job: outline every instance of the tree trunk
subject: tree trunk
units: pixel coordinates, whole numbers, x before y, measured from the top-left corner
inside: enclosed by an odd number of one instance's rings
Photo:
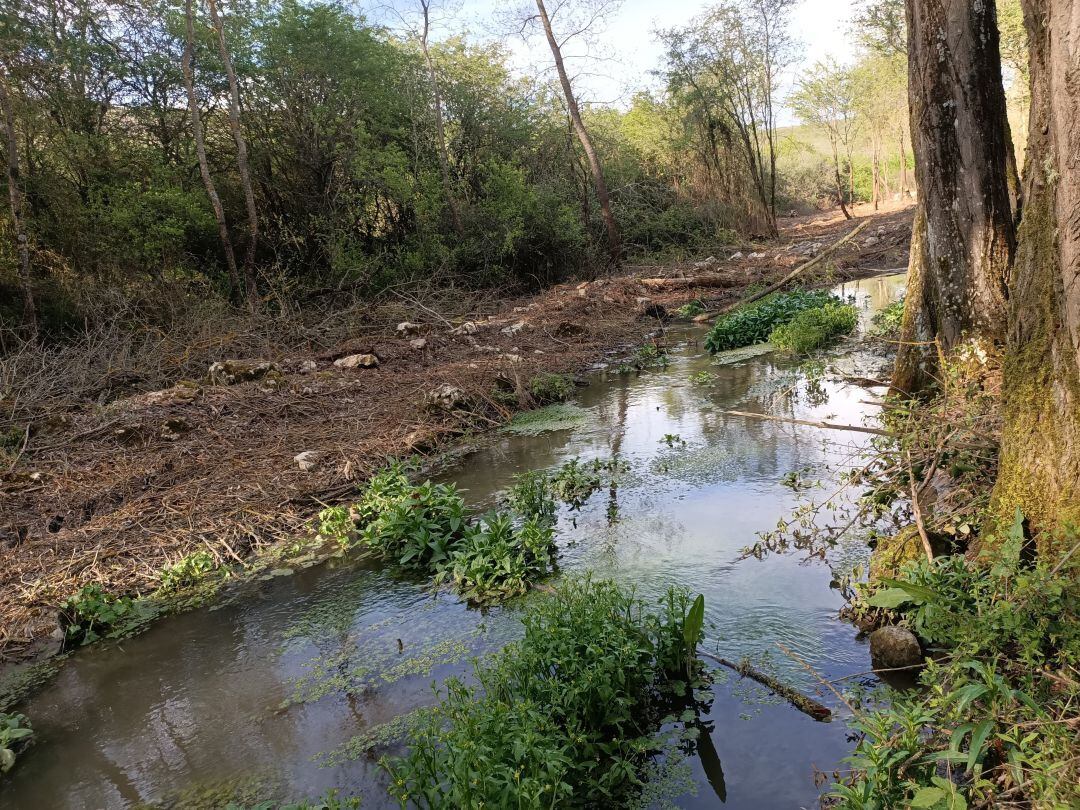
[[[901,326],[901,340],[897,353],[891,387],[894,395],[907,399],[915,393],[929,389],[935,381],[934,372],[937,365],[937,358],[933,326],[926,308],[906,303]],[[927,261],[926,242],[926,218],[921,203],[917,206],[913,224],[907,280],[906,301],[923,301]]]
[[[621,262],[621,239],[618,227],[612,212],[609,192],[598,156],[583,122],[564,63],[560,46],[554,34],[548,14],[543,0],[535,0],[548,43],[550,47],[565,97],[572,125],[585,153],[593,180],[606,230],[610,257],[613,265],[618,266]]]
[[[37,314],[32,285],[29,238],[26,232],[23,211],[22,182],[13,107],[7,85],[7,76],[0,72],[0,106],[2,110],[6,151],[6,168],[12,224],[19,260],[19,273],[23,299],[23,328],[28,339],[35,340],[38,334]]]
[[[925,260],[922,264],[921,295],[907,295],[907,308],[922,308],[921,317],[905,318],[909,324],[925,321],[945,358],[963,342],[971,340],[989,349],[1003,341],[1006,306],[1006,280],[1016,240],[1007,180],[1006,106],[1002,82],[995,8],[993,3],[972,3],[965,0],[907,0],[909,43],[909,96],[912,133],[921,210],[925,219]],[[904,341],[910,344],[912,336],[904,334]]]
[[[254,269],[259,231],[259,221],[249,167],[246,140],[241,129],[240,114],[240,98],[237,78],[226,43],[222,20],[218,12],[217,0],[207,0],[212,23],[215,30],[220,57],[225,68],[230,90],[228,98],[228,117],[230,130],[237,148],[237,163],[247,212],[249,236],[243,270],[243,277],[246,299],[250,310],[254,312],[259,308],[259,298]]]
[[[443,114],[441,93],[434,63],[430,53],[428,42],[430,27],[430,0],[420,0],[423,16],[423,27],[420,42],[433,95],[433,100],[439,161],[443,188],[455,232],[459,236],[465,235],[459,206],[453,190]]]
[[[994,496],[995,512],[1008,521],[1018,507],[1037,529],[1049,529],[1066,522],[1080,522],[1080,162],[1080,86],[1076,81],[1080,41],[1080,19],[1072,0],[1023,0],[1025,20],[1029,35],[1031,96],[1029,138],[1024,171],[1024,210],[1010,286],[1009,327],[1003,387],[1004,425],[998,479]]]
[[[906,134],[904,126],[901,124],[899,139],[900,163],[900,186],[901,200],[908,191],[908,177]]]
[[[194,30],[194,15],[191,0],[185,0],[186,45],[182,57],[182,69],[187,95],[189,111],[200,174],[216,219],[232,290],[236,293],[240,292],[239,274],[234,251],[223,207],[214,182],[209,170],[201,115],[194,87],[194,71],[193,67],[195,35]]]
[[[838,201],[844,216],[848,220],[853,219],[845,203],[844,195],[844,191],[840,168],[839,155],[835,141],[831,139],[834,164],[835,179]]]

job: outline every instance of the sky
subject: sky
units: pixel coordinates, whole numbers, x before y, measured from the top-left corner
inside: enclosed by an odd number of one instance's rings
[[[682,25],[710,4],[707,0],[623,0],[619,13],[605,25],[597,40],[603,59],[590,61],[588,69],[575,79],[575,90],[583,100],[618,105],[627,104],[636,90],[659,87],[653,72],[661,65],[662,49],[654,33],[656,29]],[[830,56],[844,63],[853,55],[847,32],[853,12],[854,0],[801,0],[792,13],[791,33],[801,42],[801,63],[783,79],[780,97],[785,97],[794,84],[798,69]],[[505,32],[507,26],[497,21],[511,3],[506,0],[457,0],[457,10],[443,27],[448,31],[468,30],[474,37],[487,38]],[[552,69],[550,53],[542,37],[534,37],[526,43],[514,35],[506,39],[516,69],[534,74]]]

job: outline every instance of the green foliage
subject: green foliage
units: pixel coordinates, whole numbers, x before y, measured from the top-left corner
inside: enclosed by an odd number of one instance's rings
[[[830,303],[822,307],[802,311],[789,321],[778,326],[770,333],[768,341],[779,348],[798,354],[806,354],[824,346],[841,336],[852,333],[858,324],[858,313],[855,307],[850,305]]]
[[[588,413],[583,409],[570,404],[560,403],[533,410],[520,412],[502,429],[506,432],[521,435],[537,435],[551,431],[568,430],[581,426],[588,420]]]
[[[716,375],[707,371],[704,371],[691,375],[690,380],[693,385],[702,386],[709,386],[715,383],[716,379]]]
[[[163,568],[159,575],[162,590],[173,591],[193,586],[209,574],[217,570],[218,565],[213,555],[207,550],[199,550],[184,557],[175,564]]]
[[[526,592],[531,584],[548,574],[554,562],[554,530],[551,523],[540,518],[528,517],[517,527],[508,513],[489,513],[470,525],[463,540],[454,547],[449,561],[436,577],[436,581],[447,579],[453,582],[457,591],[471,601],[484,602],[504,599]]]
[[[691,319],[707,311],[704,304],[699,298],[681,306],[676,311],[676,317],[687,320]]]
[[[566,503],[573,509],[580,509],[595,492],[605,486],[617,486],[618,476],[629,469],[628,463],[614,459],[597,459],[587,462],[582,462],[576,458],[565,463],[551,479],[552,491],[556,497]]]
[[[535,375],[529,382],[529,390],[534,399],[541,405],[564,401],[570,397],[574,390],[574,384],[572,379],[565,375],[549,373]]]
[[[271,801],[260,802],[252,805],[243,805],[231,802],[225,806],[224,810],[358,810],[361,806],[361,799],[354,797],[340,798],[338,790],[331,790],[319,799],[282,803]]]
[[[663,693],[686,690],[686,667],[700,638],[703,600],[692,601],[687,591],[671,590],[658,613],[646,610],[642,602],[612,583],[587,579],[566,581],[551,597],[536,603],[524,617],[525,637],[476,667],[476,686],[451,678],[442,701],[410,735],[407,755],[383,761],[392,778],[391,793],[406,807],[512,807],[525,808],[621,806],[641,788],[641,773],[650,752],[659,748],[655,735],[662,715]]]
[[[888,581],[867,599],[871,605],[893,611],[926,641],[949,650],[947,657],[929,664],[921,677],[922,691],[886,694],[881,704],[856,716],[853,725],[862,738],[850,760],[855,776],[833,789],[842,807],[925,807],[942,808],[996,805],[998,797],[1008,796],[1031,807],[1075,807],[1080,800],[1080,773],[1075,756],[1075,734],[1066,724],[1080,695],[1080,682],[1054,674],[1072,672],[1080,665],[1080,567],[1067,557],[1025,562],[1023,524],[1021,516],[1003,537],[983,537],[986,554],[972,563],[958,555],[907,563],[898,579]],[[942,780],[939,769],[944,763],[964,777],[957,782]],[[1065,548],[1073,548],[1078,538],[1071,536]]]
[[[515,477],[514,482],[506,496],[507,507],[522,517],[537,519],[542,522],[553,523],[555,520],[557,505],[551,490],[550,478],[545,471],[529,471]]]
[[[885,307],[873,316],[871,334],[878,337],[894,338],[900,334],[905,303],[905,299],[901,298]]]
[[[715,354],[719,352],[765,342],[776,327],[787,323],[803,311],[841,303],[839,299],[824,291],[794,291],[786,293],[774,293],[749,306],[743,307],[718,320],[706,338],[705,345],[709,352]]]
[[[104,634],[138,618],[139,612],[133,600],[126,596],[114,596],[106,592],[103,587],[97,584],[91,584],[84,587],[76,594],[63,601],[59,606],[62,625],[65,631],[65,644],[74,645],[85,645],[97,640]]]
[[[21,714],[11,714],[0,712],[0,774],[9,771],[15,763],[17,751],[28,743],[33,734],[32,728],[26,717]]]

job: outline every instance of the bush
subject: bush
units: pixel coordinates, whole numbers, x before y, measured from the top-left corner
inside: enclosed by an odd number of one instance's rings
[[[858,313],[854,306],[830,303],[823,307],[801,311],[790,321],[777,327],[770,333],[769,342],[782,349],[799,354],[806,354],[824,346],[842,335],[850,334],[858,324]]]
[[[512,517],[506,513],[489,513],[470,526],[463,541],[455,546],[448,564],[441,570],[435,581],[450,579],[461,594],[471,601],[484,602],[507,598],[526,592],[531,583],[548,574],[554,562],[554,530],[551,523],[535,517],[526,518],[519,526],[515,526]]]
[[[535,375],[529,382],[529,391],[538,404],[543,405],[564,401],[570,397],[574,389],[574,382],[565,375],[549,373]]]
[[[159,575],[162,590],[178,590],[195,585],[206,576],[217,569],[217,562],[211,553],[205,549],[191,553],[174,564],[163,568]]]
[[[139,613],[132,599],[126,596],[115,597],[107,593],[100,585],[92,584],[84,587],[76,594],[63,601],[59,606],[61,623],[65,631],[65,644],[88,644],[100,638],[102,634],[117,628],[117,626],[136,619]]]
[[[15,763],[16,754],[19,749],[26,745],[33,733],[31,726],[23,714],[9,714],[0,712],[0,773],[9,771]]]
[[[905,298],[895,301],[874,315],[872,319],[873,326],[871,332],[876,337],[897,337],[900,333],[905,304]]]
[[[788,293],[774,293],[749,306],[741,308],[718,320],[706,338],[705,345],[710,354],[765,342],[776,327],[789,322],[799,313],[809,309],[820,308],[831,303],[841,303],[839,299],[824,291],[795,291]]]
[[[586,579],[566,582],[550,597],[533,606],[524,618],[525,637],[476,667],[476,686],[454,679],[447,681],[445,698],[409,736],[410,751],[403,757],[383,761],[392,776],[391,792],[402,804],[423,807],[510,807],[523,808],[624,806],[641,784],[640,771],[657,744],[655,734],[663,716],[664,694],[685,693],[687,670],[694,672],[693,653],[702,635],[703,599],[692,600],[687,591],[672,588],[658,613],[646,610],[642,602],[612,583]]]

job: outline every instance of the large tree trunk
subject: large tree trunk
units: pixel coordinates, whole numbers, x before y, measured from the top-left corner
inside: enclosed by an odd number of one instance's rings
[[[249,308],[254,312],[259,308],[259,298],[254,268],[259,232],[259,223],[248,159],[247,147],[240,120],[240,98],[237,77],[226,43],[222,21],[217,6],[217,0],[208,0],[208,6],[217,41],[219,54],[226,71],[230,92],[228,98],[228,118],[231,133],[237,148],[237,165],[245,201],[248,223],[248,242],[243,269],[243,278],[246,298]]]
[[[613,265],[621,264],[621,236],[611,208],[610,196],[599,159],[583,121],[564,63],[560,46],[554,34],[548,14],[543,0],[536,0],[538,11],[553,57],[565,98],[573,127],[585,153],[589,166],[606,230],[610,257]]]
[[[430,27],[430,0],[420,0],[423,16],[423,28],[420,41],[433,96],[434,114],[436,126],[437,148],[443,188],[455,232],[460,236],[465,235],[459,206],[453,190],[442,105],[442,98],[434,62],[431,56],[428,42]]]
[[[239,274],[234,251],[223,207],[209,168],[205,144],[201,113],[194,87],[194,70],[193,66],[195,37],[194,28],[194,14],[191,0],[185,0],[186,43],[182,58],[182,70],[187,96],[189,113],[200,173],[204,186],[216,219],[230,281],[234,293],[239,292]]]
[[[7,85],[7,76],[0,72],[0,110],[3,116],[4,133],[6,149],[6,170],[12,226],[19,258],[19,271],[23,300],[23,327],[28,338],[32,340],[36,339],[38,331],[37,314],[33,292],[30,262],[29,236],[26,232],[23,211],[22,182],[13,107]]]
[[[963,0],[907,0],[909,51],[909,101],[920,203],[926,226],[921,296],[908,295],[907,307],[922,309],[921,318],[906,318],[909,325],[924,319],[945,358],[965,340],[990,348],[1004,341],[1007,276],[1016,240],[1007,176],[1008,152],[1006,110],[994,3]],[[910,365],[904,355],[912,347],[901,345],[900,367]],[[905,334],[904,344],[914,343],[913,336]]]
[[[1080,20],[1074,0],[1025,0],[1023,4],[1029,37],[1031,98],[1029,138],[1024,174],[1024,210],[1010,290],[1008,343],[1004,374],[1004,426],[999,473],[994,499],[997,513],[1007,520],[1019,507],[1036,528],[1051,528],[1067,521],[1080,522],[1080,160]]]

